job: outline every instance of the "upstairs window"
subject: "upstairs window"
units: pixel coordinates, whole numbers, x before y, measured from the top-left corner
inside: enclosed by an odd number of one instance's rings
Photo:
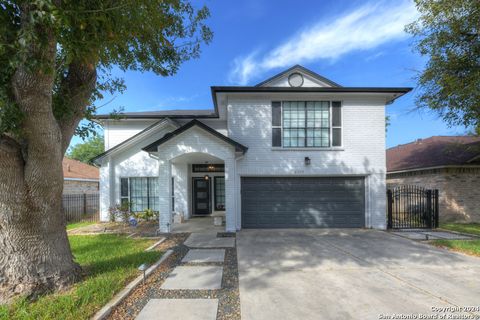
[[[285,101],[281,102],[272,102],[272,146],[276,147],[293,148],[319,148],[338,147],[342,145],[341,118],[341,103],[338,101]]]

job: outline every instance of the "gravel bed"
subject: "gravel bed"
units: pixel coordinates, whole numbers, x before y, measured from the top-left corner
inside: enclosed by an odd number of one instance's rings
[[[219,299],[217,315],[217,320],[240,320],[240,303],[238,271],[236,248],[225,248],[225,263],[182,263],[181,261],[190,249],[183,244],[189,234],[175,234],[168,237],[156,250],[163,251],[169,249],[174,251],[151,276],[147,280],[145,285],[141,285],[133,291],[131,295],[124,300],[110,315],[107,319],[134,319],[150,299],[201,299]],[[164,281],[175,267],[180,265],[223,265],[222,289],[212,290],[162,290],[160,288]],[[229,234],[235,236],[234,232]]]

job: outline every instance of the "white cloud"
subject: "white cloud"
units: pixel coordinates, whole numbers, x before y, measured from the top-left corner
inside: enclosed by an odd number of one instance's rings
[[[233,67],[230,74],[230,81],[243,85],[247,83],[258,74],[272,69],[289,67],[295,64],[325,59],[334,60],[352,51],[365,50],[371,49],[390,41],[405,38],[404,26],[414,20],[419,15],[411,0],[380,2],[372,2],[336,17],[329,21],[325,21],[309,26],[278,46],[263,54],[255,51],[245,56],[236,58],[233,63]]]

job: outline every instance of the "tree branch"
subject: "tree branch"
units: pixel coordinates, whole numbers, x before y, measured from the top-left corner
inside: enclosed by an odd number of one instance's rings
[[[57,118],[62,136],[62,149],[64,153],[67,149],[70,141],[79,123],[84,116],[86,108],[90,102],[91,96],[96,84],[97,75],[95,65],[88,63],[72,62],[69,66],[67,75],[62,79],[58,97],[62,105],[66,109],[58,119]]]

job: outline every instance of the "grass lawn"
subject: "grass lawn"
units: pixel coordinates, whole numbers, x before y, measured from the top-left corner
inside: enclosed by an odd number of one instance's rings
[[[437,246],[446,247],[455,251],[457,251],[472,255],[479,256],[480,256],[480,240],[435,240],[431,242],[431,243]]]
[[[467,233],[471,234],[478,235],[480,236],[480,223],[467,223],[463,224],[459,223],[444,223],[440,225],[440,228],[447,229],[445,230],[450,230],[463,233]]]
[[[46,295],[34,302],[29,302],[24,299],[20,299],[10,306],[0,306],[0,319],[88,319],[139,273],[137,269],[141,263],[152,263],[159,259],[161,253],[157,251],[145,252],[144,250],[155,242],[154,240],[136,239],[128,239],[124,236],[112,235],[96,235],[94,236],[70,236],[69,238],[72,250],[77,262],[82,266],[86,275],[84,279],[67,292]]]
[[[73,229],[90,225],[97,223],[95,222],[84,221],[82,222],[70,223],[66,225],[66,230],[70,230]]]

